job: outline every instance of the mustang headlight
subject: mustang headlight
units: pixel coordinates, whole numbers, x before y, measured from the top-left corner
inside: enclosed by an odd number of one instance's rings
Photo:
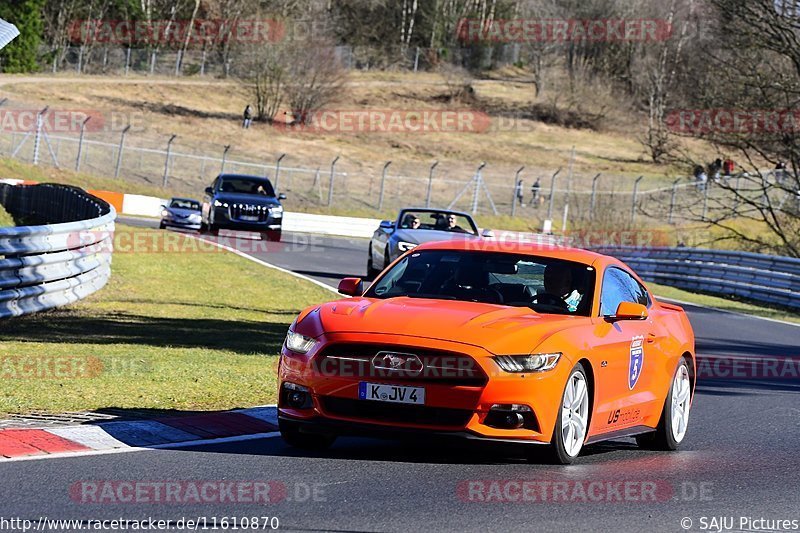
[[[414,248],[418,245],[416,244],[403,241],[399,241],[398,243],[398,247],[399,251],[404,252],[405,252]]]
[[[286,336],[285,345],[290,350],[302,354],[306,354],[315,346],[317,341],[299,334],[289,329]]]
[[[562,354],[560,353],[541,353],[543,354],[519,355],[495,356],[494,360],[502,370],[512,373],[535,372],[547,371],[554,368]]]

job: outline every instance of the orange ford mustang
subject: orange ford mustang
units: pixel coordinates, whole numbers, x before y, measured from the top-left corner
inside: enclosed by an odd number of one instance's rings
[[[549,445],[549,456],[558,463],[572,463],[585,444],[634,434],[640,446],[673,451],[685,437],[695,383],[695,352],[693,331],[682,308],[657,301],[634,272],[617,259],[582,250],[484,241],[423,244],[407,252],[386,269],[365,291],[361,279],[343,279],[338,291],[352,297],[304,309],[291,326],[282,350],[279,368],[279,423],[282,436],[290,445],[309,448],[328,447],[339,434],[394,436],[406,433],[440,434],[499,441]]]

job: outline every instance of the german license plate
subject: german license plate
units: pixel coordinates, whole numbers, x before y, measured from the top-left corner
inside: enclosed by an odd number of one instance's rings
[[[259,219],[259,217],[258,216],[248,215],[244,215],[239,218],[244,221],[258,221]]]
[[[359,382],[359,399],[364,400],[411,404],[424,405],[425,401],[425,389],[421,387],[400,386],[396,385],[379,384],[364,382]]]

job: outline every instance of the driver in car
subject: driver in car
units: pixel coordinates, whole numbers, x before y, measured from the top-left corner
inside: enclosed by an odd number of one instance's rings
[[[570,268],[563,265],[555,264],[551,264],[546,267],[544,273],[544,292],[558,297],[565,303],[568,310],[572,313],[576,312],[583,296],[573,285],[572,272]]]
[[[457,220],[455,214],[448,214],[447,217],[447,224],[446,231],[462,232],[466,232],[461,227],[457,225]]]

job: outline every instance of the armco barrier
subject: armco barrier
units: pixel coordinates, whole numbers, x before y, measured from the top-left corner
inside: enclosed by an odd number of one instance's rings
[[[114,225],[116,213],[112,206],[76,187],[48,184],[21,186],[0,183],[0,204],[16,219],[42,224],[0,228],[0,318],[22,315],[73,303],[100,289],[107,283],[110,272]]]
[[[684,289],[725,296],[730,296],[800,310],[800,259],[743,252],[690,248],[647,248],[615,246],[593,248],[598,252],[616,257],[628,264],[645,280]]]

